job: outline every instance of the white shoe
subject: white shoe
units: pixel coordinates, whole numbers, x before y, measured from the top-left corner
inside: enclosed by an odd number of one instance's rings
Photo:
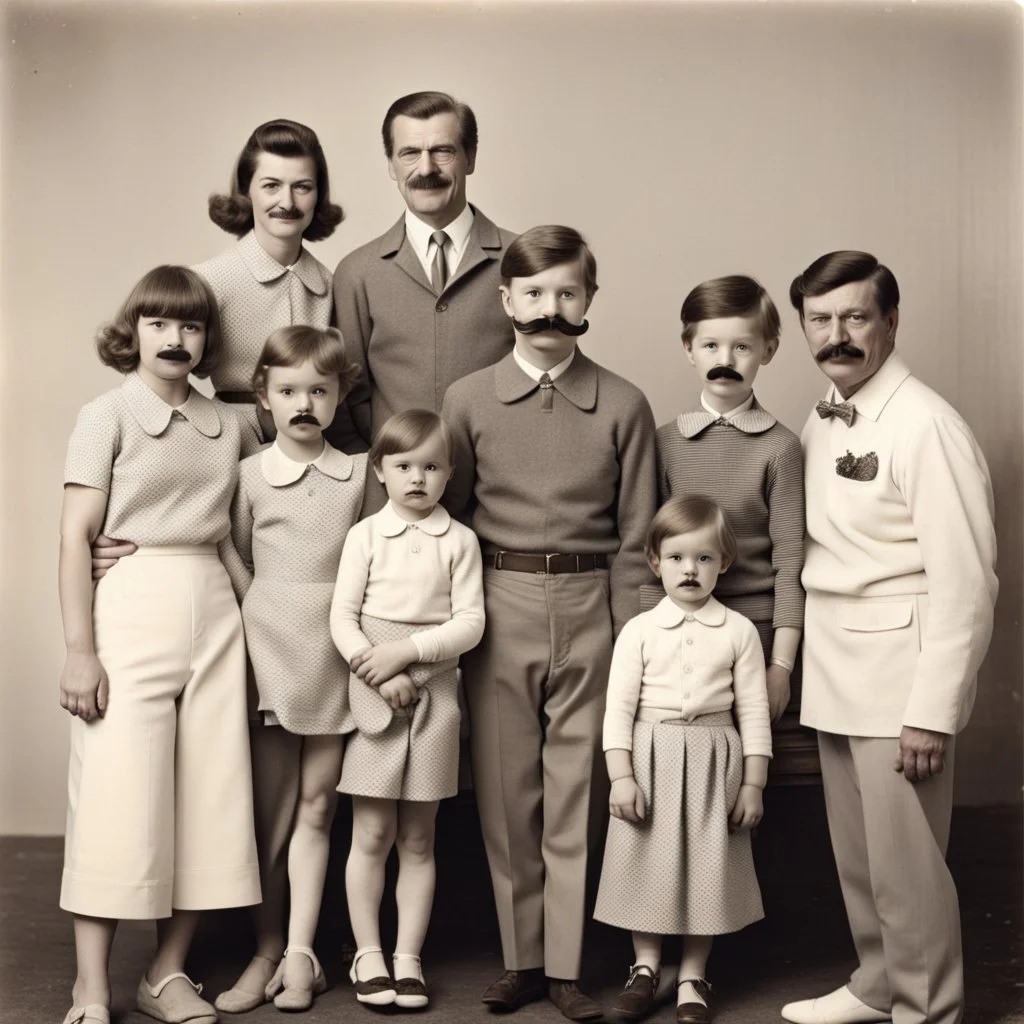
[[[792,1024],[883,1024],[891,1021],[891,1015],[868,1006],[856,997],[846,985],[825,996],[788,1003],[781,1009],[781,1017]]]

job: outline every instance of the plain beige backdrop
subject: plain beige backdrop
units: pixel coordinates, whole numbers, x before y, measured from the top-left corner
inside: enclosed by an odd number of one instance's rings
[[[497,223],[517,231],[545,221],[572,224],[588,237],[598,258],[600,286],[584,348],[644,388],[661,423],[695,401],[699,387],[678,343],[680,300],[700,280],[732,271],[756,275],[784,312],[780,353],[757,381],[758,397],[795,431],[824,387],[786,300],[790,279],[820,253],[862,247],[892,266],[903,292],[898,347],[917,373],[961,410],[986,450],[995,483],[1002,587],[993,641],[971,726],[958,746],[958,799],[967,803],[1014,802],[1020,789],[1022,356],[1021,11],[1009,3],[946,5],[893,1],[836,4],[527,3],[15,3],[3,7],[2,394],[0,410],[2,712],[0,718],[0,833],[58,833],[63,830],[68,722],[56,700],[63,650],[55,583],[63,453],[78,407],[120,379],[95,358],[91,338],[141,274],[159,262],[200,262],[232,243],[205,216],[208,193],[224,189],[239,148],[255,124],[283,115],[315,127],[329,159],[333,196],[348,213],[334,237],[312,249],[331,268],[349,250],[386,230],[403,209],[380,150],[379,124],[391,100],[415,89],[442,88],[471,103],[480,122],[480,149],[469,197]]]

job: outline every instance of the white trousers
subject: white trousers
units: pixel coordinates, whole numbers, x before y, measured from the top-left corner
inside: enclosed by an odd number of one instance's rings
[[[260,902],[246,708],[245,650],[240,613],[226,573],[213,546],[142,548],[117,563],[95,588],[93,611],[96,652],[110,680],[106,715],[89,723],[72,719],[67,826],[60,906],[76,914],[115,919],[164,918],[174,909],[198,910],[248,905]]]

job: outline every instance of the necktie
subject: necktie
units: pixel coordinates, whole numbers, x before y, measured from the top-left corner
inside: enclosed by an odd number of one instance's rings
[[[553,407],[553,384],[549,374],[545,372],[541,376],[539,380],[539,385],[541,390],[542,402],[541,406],[542,412],[551,412]]]
[[[856,410],[854,405],[847,402],[835,403],[825,400],[821,400],[816,405],[816,410],[819,416],[823,419],[834,417],[843,421],[849,428],[854,421]]]
[[[448,277],[447,263],[444,248],[450,237],[442,230],[434,231],[431,237],[436,247],[431,270],[431,284],[435,294],[440,295],[446,285]]]

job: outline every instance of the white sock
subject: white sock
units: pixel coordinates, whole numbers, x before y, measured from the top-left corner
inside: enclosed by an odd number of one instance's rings
[[[677,990],[677,1006],[686,1003],[698,1003],[706,1006],[705,1000],[699,993],[692,982],[688,980],[679,983]]]

